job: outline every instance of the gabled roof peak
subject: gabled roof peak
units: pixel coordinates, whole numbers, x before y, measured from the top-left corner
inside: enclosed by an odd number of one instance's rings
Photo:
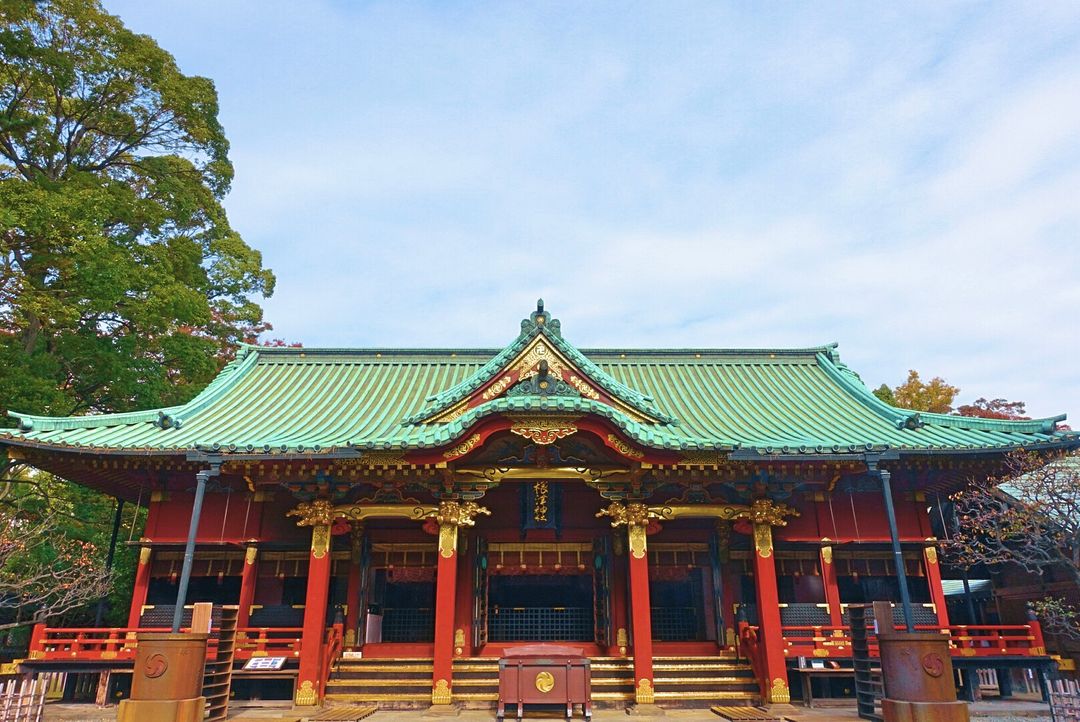
[[[470,377],[427,398],[427,406],[406,419],[406,423],[416,424],[434,422],[444,423],[460,417],[466,410],[484,405],[514,389],[516,396],[529,390],[519,384],[542,372],[546,376],[550,373],[553,384],[565,384],[573,390],[569,392],[618,408],[632,418],[650,423],[675,424],[676,420],[657,407],[651,395],[632,388],[612,377],[562,337],[560,322],[545,310],[543,299],[538,299],[536,310],[521,322],[521,331],[517,338],[496,354]]]

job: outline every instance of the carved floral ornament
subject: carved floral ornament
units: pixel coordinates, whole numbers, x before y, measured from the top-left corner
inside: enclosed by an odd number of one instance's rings
[[[626,526],[647,526],[649,518],[660,518],[659,514],[645,504],[638,502],[625,503],[618,501],[613,501],[606,507],[597,512],[596,517],[607,516],[611,518],[611,527]]]
[[[287,512],[286,516],[293,517],[298,517],[297,526],[330,526],[339,514],[330,500],[320,499],[309,502],[302,502],[294,509]]]
[[[756,525],[787,526],[786,516],[800,516],[799,512],[792,507],[784,503],[772,501],[768,499],[757,499],[752,502],[748,512],[745,517]]]
[[[539,445],[549,445],[560,439],[576,433],[578,429],[574,423],[576,417],[515,416],[510,418],[511,422],[510,432],[530,440]]]
[[[461,502],[449,500],[440,502],[438,509],[432,516],[441,526],[464,527],[471,527],[475,525],[475,517],[481,514],[490,515],[490,510],[472,501]]]

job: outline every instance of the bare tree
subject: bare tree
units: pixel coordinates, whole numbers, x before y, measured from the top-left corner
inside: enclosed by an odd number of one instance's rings
[[[1050,458],[1029,452],[1018,452],[1007,457],[1005,473],[1001,477],[972,481],[966,489],[953,496],[958,522],[958,532],[944,543],[946,557],[952,565],[966,568],[979,565],[995,567],[1011,564],[1040,577],[1060,575],[1080,592],[1080,456],[1075,454]],[[1050,632],[1080,639],[1080,613],[1066,598],[1050,595],[1032,602],[1032,606]]]
[[[93,544],[65,536],[53,516],[37,518],[4,510],[0,512],[0,612],[7,612],[0,624],[0,630],[33,624],[62,614],[103,597],[109,590],[111,576],[105,569]]]

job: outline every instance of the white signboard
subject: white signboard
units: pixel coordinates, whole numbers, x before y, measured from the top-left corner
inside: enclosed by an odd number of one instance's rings
[[[274,671],[282,669],[286,659],[285,657],[253,657],[247,661],[243,668],[246,671]]]

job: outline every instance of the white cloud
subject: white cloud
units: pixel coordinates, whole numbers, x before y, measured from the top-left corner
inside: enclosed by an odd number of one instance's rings
[[[105,2],[112,10],[177,54],[183,67],[217,81],[238,174],[228,204],[232,220],[279,275],[278,294],[265,305],[278,335],[313,345],[499,345],[512,339],[519,319],[542,294],[572,341],[582,345],[809,345],[839,340],[845,360],[871,384],[900,382],[910,367],[962,386],[962,399],[999,395],[1026,400],[1034,413],[1080,412],[1080,344],[1069,320],[1080,296],[1080,136],[1080,7],[1073,3],[772,6],[695,3],[511,6],[253,2]]]

